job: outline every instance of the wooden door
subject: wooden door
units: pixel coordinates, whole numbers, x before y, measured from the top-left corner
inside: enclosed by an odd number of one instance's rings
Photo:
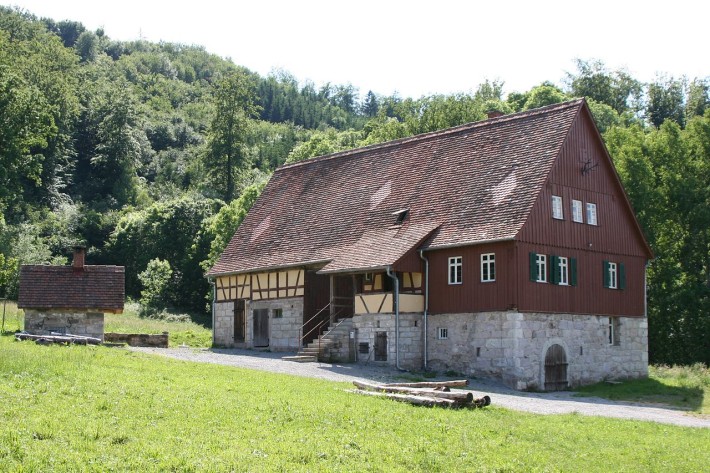
[[[268,309],[255,309],[253,312],[253,343],[254,347],[269,347],[269,328]]]
[[[314,271],[306,271],[305,276],[305,288],[304,305],[303,322],[304,324],[302,336],[304,336],[303,344],[306,345],[318,337],[326,328],[327,324],[316,331],[316,327],[323,322],[329,319],[330,312],[326,306],[328,305],[330,296],[330,279],[328,275],[319,275]],[[318,313],[318,317],[313,317]],[[319,313],[323,309],[323,311]]]
[[[241,299],[234,301],[234,342],[245,342],[245,301]]]
[[[375,336],[374,357],[375,361],[387,361],[387,332],[376,332]]]
[[[548,348],[545,358],[545,382],[544,387],[546,391],[557,391],[566,389],[568,387],[567,374],[567,368],[568,364],[566,360],[566,355],[563,347],[556,343]]]

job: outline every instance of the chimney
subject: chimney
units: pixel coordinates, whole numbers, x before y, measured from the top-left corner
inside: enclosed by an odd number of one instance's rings
[[[504,115],[504,114],[502,111],[493,109],[495,110],[491,110],[487,111],[488,120],[489,119],[491,119],[500,117]]]
[[[85,254],[86,248],[83,246],[74,246],[73,263],[72,265],[75,270],[83,270],[85,263]]]

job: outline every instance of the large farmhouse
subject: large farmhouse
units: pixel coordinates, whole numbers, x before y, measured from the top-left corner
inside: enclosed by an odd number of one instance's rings
[[[365,361],[389,363],[403,369],[453,370],[466,375],[499,377],[516,389],[555,389],[607,379],[647,375],[647,324],[645,304],[645,266],[652,256],[585,101],[578,100],[322,157],[279,167],[208,276],[215,283],[214,340],[217,345],[297,350],[321,336],[337,338],[327,325],[346,327],[340,340],[322,340],[319,346]]]

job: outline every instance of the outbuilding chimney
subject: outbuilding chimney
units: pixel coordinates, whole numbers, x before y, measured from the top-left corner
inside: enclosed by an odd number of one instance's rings
[[[73,265],[74,270],[83,270],[85,263],[85,256],[86,248],[83,246],[74,246],[73,261],[72,267]]]
[[[503,116],[504,114],[502,111],[493,109],[488,111],[487,112],[488,119],[491,119]]]

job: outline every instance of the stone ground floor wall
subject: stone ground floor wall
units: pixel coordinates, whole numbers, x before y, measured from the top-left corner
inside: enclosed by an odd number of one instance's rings
[[[267,309],[269,316],[269,344],[267,348],[273,351],[294,351],[298,349],[299,331],[303,323],[303,297],[253,301],[245,301],[245,317],[246,325],[244,342],[234,341],[234,301],[214,303],[214,341],[217,346],[252,348],[254,339],[253,328],[253,311],[259,309]],[[277,318],[277,309],[281,309],[281,316]]]
[[[368,353],[362,353],[358,350],[357,359],[361,362],[374,362],[391,365],[396,365],[397,354],[396,346],[395,314],[362,314],[353,316],[353,327],[356,331],[358,349],[361,343],[368,343]],[[421,370],[423,358],[423,328],[422,324],[423,314],[419,313],[402,313],[400,317],[399,344],[399,359],[401,368],[412,370]],[[377,333],[387,333],[387,361],[375,361],[375,341]]]
[[[545,389],[545,357],[548,349],[554,344],[564,348],[567,364],[567,381],[571,387],[605,380],[640,377],[648,375],[647,318],[615,317],[615,339],[613,344],[609,344],[609,317],[587,315],[494,312],[473,314],[443,314],[429,316],[429,354],[428,367],[435,370],[454,370],[468,376],[500,377],[505,383],[517,389]],[[442,327],[446,331],[447,339],[440,338]]]
[[[48,310],[24,309],[25,318],[24,323],[24,328],[26,332],[38,335],[48,335],[53,332],[92,337],[103,340],[104,336],[104,314],[99,312],[64,311],[56,309]]]

